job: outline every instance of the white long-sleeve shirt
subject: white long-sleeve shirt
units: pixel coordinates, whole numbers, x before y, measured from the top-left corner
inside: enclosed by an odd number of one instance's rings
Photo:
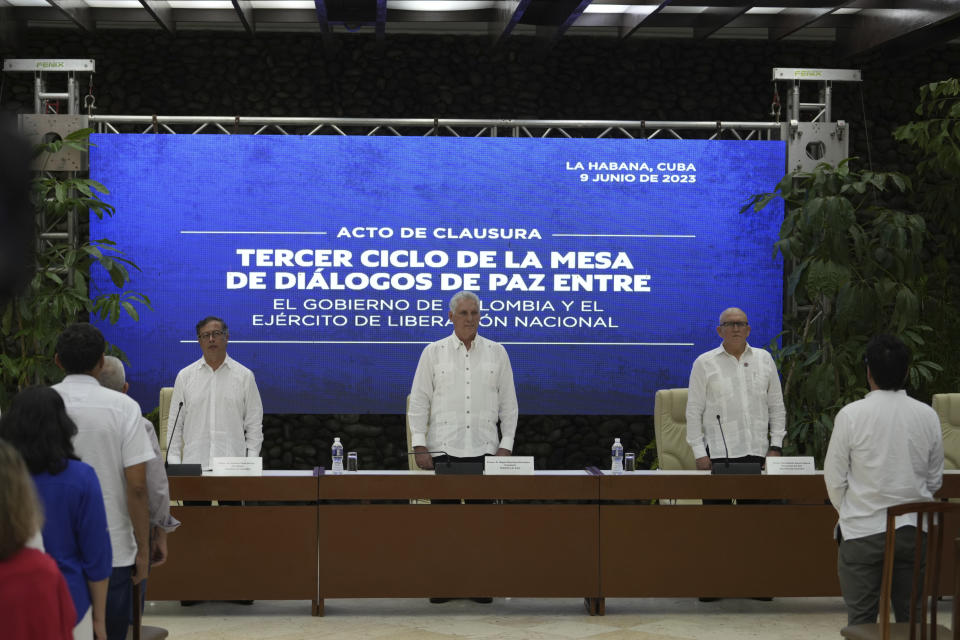
[[[169,463],[198,463],[210,469],[212,457],[255,457],[259,455],[263,439],[262,430],[263,408],[254,374],[246,367],[226,355],[224,362],[214,371],[202,358],[182,369],[177,375],[170,405],[167,433],[172,435],[168,458]],[[174,432],[175,420],[179,425]]]
[[[170,514],[170,501],[168,480],[163,462],[163,458],[156,433],[153,424],[145,418],[140,419],[155,455],[153,459],[147,461],[146,468],[149,514],[151,527],[156,526],[162,527],[168,534],[173,531],[182,524]]]
[[[469,351],[456,335],[429,344],[421,355],[413,381],[408,413],[412,446],[424,446],[436,456],[442,452],[455,457],[469,457],[496,453],[498,448],[513,450],[518,415],[518,407],[511,365],[505,349],[502,345],[477,335]],[[497,429],[498,418],[502,437],[498,438]]]
[[[706,456],[708,447],[712,458],[737,458],[750,455],[765,457],[770,446],[781,446],[785,435],[785,410],[779,375],[772,357],[767,351],[751,347],[748,343],[739,360],[720,346],[699,356],[694,363],[690,375],[686,410],[687,428],[687,440],[696,459]],[[722,422],[722,434],[717,423],[718,414]],[[725,448],[722,436],[727,440]]]
[[[942,484],[944,457],[942,434],[938,416],[931,407],[907,396],[905,391],[874,390],[863,399],[844,406],[836,417],[824,464],[824,478],[831,502],[838,512],[840,529],[844,539],[853,539],[884,532],[886,528],[886,509],[891,506],[918,501],[930,501]],[[916,515],[908,515],[897,517],[896,528],[916,524]]]

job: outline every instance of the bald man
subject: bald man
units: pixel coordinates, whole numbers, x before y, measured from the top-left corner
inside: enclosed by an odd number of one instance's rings
[[[697,470],[710,470],[713,462],[764,462],[765,456],[781,456],[785,429],[785,409],[778,371],[771,355],[767,351],[748,345],[750,327],[747,316],[741,309],[733,307],[724,310],[720,316],[717,332],[722,341],[720,346],[699,356],[694,362],[690,376],[686,411],[687,439],[696,459]]]

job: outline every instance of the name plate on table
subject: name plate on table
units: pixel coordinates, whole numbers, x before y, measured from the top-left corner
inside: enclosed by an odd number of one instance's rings
[[[262,464],[262,457],[214,457],[212,460],[212,468],[211,475],[218,476],[261,476],[263,471]]]
[[[811,475],[815,474],[814,458],[809,456],[797,456],[791,457],[771,456],[766,458],[766,471],[767,475]]]
[[[489,456],[485,458],[485,464],[484,475],[534,475],[534,456]]]

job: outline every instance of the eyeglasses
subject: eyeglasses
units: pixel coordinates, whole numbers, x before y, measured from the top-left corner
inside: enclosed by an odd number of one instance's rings
[[[749,326],[749,322],[735,321],[724,322],[720,323],[720,327],[741,329],[745,328]]]
[[[212,337],[218,339],[223,336],[226,335],[226,331],[220,330],[216,330],[212,331],[206,332],[197,335],[200,340],[207,340]]]

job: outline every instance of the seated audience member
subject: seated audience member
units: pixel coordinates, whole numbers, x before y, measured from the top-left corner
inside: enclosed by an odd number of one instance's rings
[[[76,613],[66,583],[52,558],[38,550],[24,546],[42,525],[42,518],[34,487],[22,458],[13,446],[0,439],[0,636],[5,640],[72,640]]]
[[[9,409],[0,419],[0,436],[16,447],[24,459],[36,485],[46,516],[42,531],[44,548],[56,561],[68,584],[76,611],[77,625],[76,638],[106,638],[105,607],[108,581],[112,571],[112,554],[101,488],[93,468],[79,460],[74,451],[71,439],[77,434],[77,427],[68,416],[61,396],[50,387],[34,387],[23,390],[15,397]]]

